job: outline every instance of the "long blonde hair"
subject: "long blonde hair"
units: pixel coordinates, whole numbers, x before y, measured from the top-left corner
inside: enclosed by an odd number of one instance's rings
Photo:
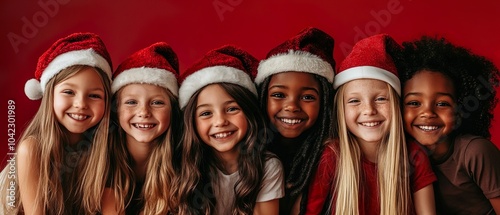
[[[399,96],[391,86],[387,84],[389,92],[389,101],[391,101],[391,118],[389,131],[379,144],[377,159],[377,179],[379,196],[375,197],[380,199],[380,214],[410,214],[411,196],[409,180],[409,162],[404,134],[401,114]],[[359,214],[359,200],[360,186],[363,182],[363,176],[361,160],[362,154],[359,144],[356,140],[356,138],[348,129],[345,120],[345,99],[344,97],[345,85],[341,85],[335,96],[334,103],[334,109],[337,119],[336,128],[339,138],[337,171],[334,186],[334,197],[332,203],[335,210],[335,214]]]
[[[44,93],[39,109],[24,131],[19,141],[19,144],[28,139],[34,139],[32,159],[38,161],[33,169],[38,169],[39,180],[37,185],[36,196],[34,205],[41,205],[45,214],[65,214],[78,212],[80,208],[79,202],[82,196],[75,190],[79,187],[77,180],[81,173],[81,169],[85,169],[83,160],[99,147],[107,143],[107,133],[109,122],[109,110],[110,80],[106,73],[98,68],[80,65],[76,65],[64,69],[48,81]],[[54,87],[59,83],[68,79],[80,71],[87,68],[92,68],[98,73],[105,88],[106,109],[102,120],[95,126],[84,133],[85,138],[78,143],[75,150],[68,147],[69,138],[65,130],[58,122],[54,113]],[[19,197],[19,192],[16,192],[16,204],[16,210],[6,209],[3,203],[5,213],[17,213],[17,210],[22,211],[22,204]],[[99,186],[99,181],[92,178],[93,189]],[[16,174],[16,190],[19,190],[17,176]],[[75,161],[75,157],[67,158],[69,154],[77,155]],[[2,184],[3,189],[9,185]],[[6,192],[2,192],[2,199],[4,196]]]
[[[145,180],[141,193],[141,198],[144,203],[142,210],[144,215],[155,214],[167,214],[171,209],[174,202],[174,198],[171,191],[172,181],[176,172],[179,167],[175,165],[174,152],[178,142],[178,136],[181,132],[182,125],[181,114],[177,98],[166,89],[170,99],[171,109],[170,126],[167,131],[155,140],[153,144],[154,146],[148,158]],[[110,144],[110,150],[114,151],[110,159],[111,168],[109,181],[110,185],[114,192],[114,197],[117,201],[117,210],[119,214],[125,214],[125,210],[132,200],[133,194],[136,188],[136,178],[131,166],[131,158],[126,146],[126,141],[125,132],[119,125],[116,110],[113,110],[113,120],[117,120],[113,127],[118,132],[112,132]],[[123,88],[116,92],[112,103],[118,108],[117,102]]]

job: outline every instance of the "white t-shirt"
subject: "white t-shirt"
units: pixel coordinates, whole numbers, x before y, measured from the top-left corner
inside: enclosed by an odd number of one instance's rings
[[[276,158],[271,158],[266,161],[265,166],[265,170],[263,180],[261,186],[262,187],[257,197],[256,202],[264,202],[283,197],[285,192],[284,189],[284,175],[282,166],[280,161]],[[219,170],[218,171],[218,175],[219,179],[217,184],[220,189],[214,189],[215,197],[217,201],[216,210],[215,214],[222,215],[231,214],[235,197],[234,188],[236,182],[240,176],[237,171],[229,175],[226,175]]]

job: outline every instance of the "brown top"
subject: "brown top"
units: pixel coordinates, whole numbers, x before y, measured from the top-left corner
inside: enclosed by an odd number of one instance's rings
[[[435,184],[436,200],[436,206],[439,212],[443,214],[494,214],[493,209],[488,199],[500,196],[500,152],[498,148],[488,140],[481,137],[468,135],[465,135],[457,137],[444,158],[438,161],[433,161],[434,170],[438,180]]]

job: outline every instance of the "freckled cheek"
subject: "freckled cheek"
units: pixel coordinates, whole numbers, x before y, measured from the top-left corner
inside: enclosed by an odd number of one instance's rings
[[[162,118],[161,116],[161,119],[158,120],[161,120],[162,124],[163,122],[165,126],[165,130],[169,130],[168,129],[171,125],[171,115],[169,111],[171,110],[166,110],[169,112],[165,112],[168,114],[164,114]]]
[[[129,124],[131,122],[129,122],[133,117],[134,116],[133,111],[127,109],[119,108],[118,107],[117,113],[118,119],[121,127],[123,127]]]
[[[98,102],[95,106],[94,111],[95,117],[100,119],[104,116],[105,110],[105,106],[104,102]]]

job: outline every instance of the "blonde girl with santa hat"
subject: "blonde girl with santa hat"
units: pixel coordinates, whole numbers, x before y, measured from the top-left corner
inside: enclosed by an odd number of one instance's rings
[[[334,112],[337,118],[334,128],[338,133],[338,137],[328,141],[319,163],[318,169],[313,179],[309,193],[306,214],[317,214],[321,213],[336,214],[420,214],[435,214],[435,210],[432,184],[436,179],[424,150],[415,143],[406,143],[404,134],[400,103],[401,87],[393,57],[402,49],[389,35],[379,34],[364,39],[355,44],[352,51],[341,64],[333,85],[337,90],[334,101]]]
[[[112,153],[109,160],[110,168],[107,185],[102,200],[102,214],[167,214],[172,208],[174,203],[170,187],[177,168],[174,164],[178,159],[174,159],[174,149],[178,140],[182,123],[178,100],[178,62],[177,55],[167,43],[158,42],[136,52],[122,62],[114,73],[112,86],[113,98],[113,104],[116,109],[112,113],[112,119],[116,130],[111,133],[110,149]]]
[[[37,112],[24,131],[19,141],[16,153],[16,175],[15,180],[3,178],[4,186],[15,184],[16,199],[14,205],[4,205],[4,214],[78,214],[82,209],[82,199],[87,199],[91,202],[99,199],[92,199],[92,194],[101,193],[105,186],[103,177],[107,171],[106,166],[99,161],[107,157],[107,149],[111,93],[110,84],[112,68],[110,57],[103,42],[98,35],[91,33],[75,33],[58,40],[46,51],[40,56],[35,73],[35,78],[28,81],[25,86],[25,93],[30,99],[35,100],[41,99],[41,104]],[[92,181],[87,178],[92,171]],[[3,189],[2,196],[7,192]],[[1,177],[5,177],[5,170]]]
[[[265,144],[268,140],[265,128],[266,123],[257,105],[257,91],[253,81],[256,70],[257,60],[247,52],[237,47],[228,45],[208,52],[203,58],[181,74],[180,104],[184,114],[184,131],[182,139],[182,170],[175,184],[179,184],[177,195],[180,203],[178,208],[175,212],[181,214],[269,214],[278,215],[279,200],[284,194],[283,175],[280,161],[274,156],[265,151]]]

